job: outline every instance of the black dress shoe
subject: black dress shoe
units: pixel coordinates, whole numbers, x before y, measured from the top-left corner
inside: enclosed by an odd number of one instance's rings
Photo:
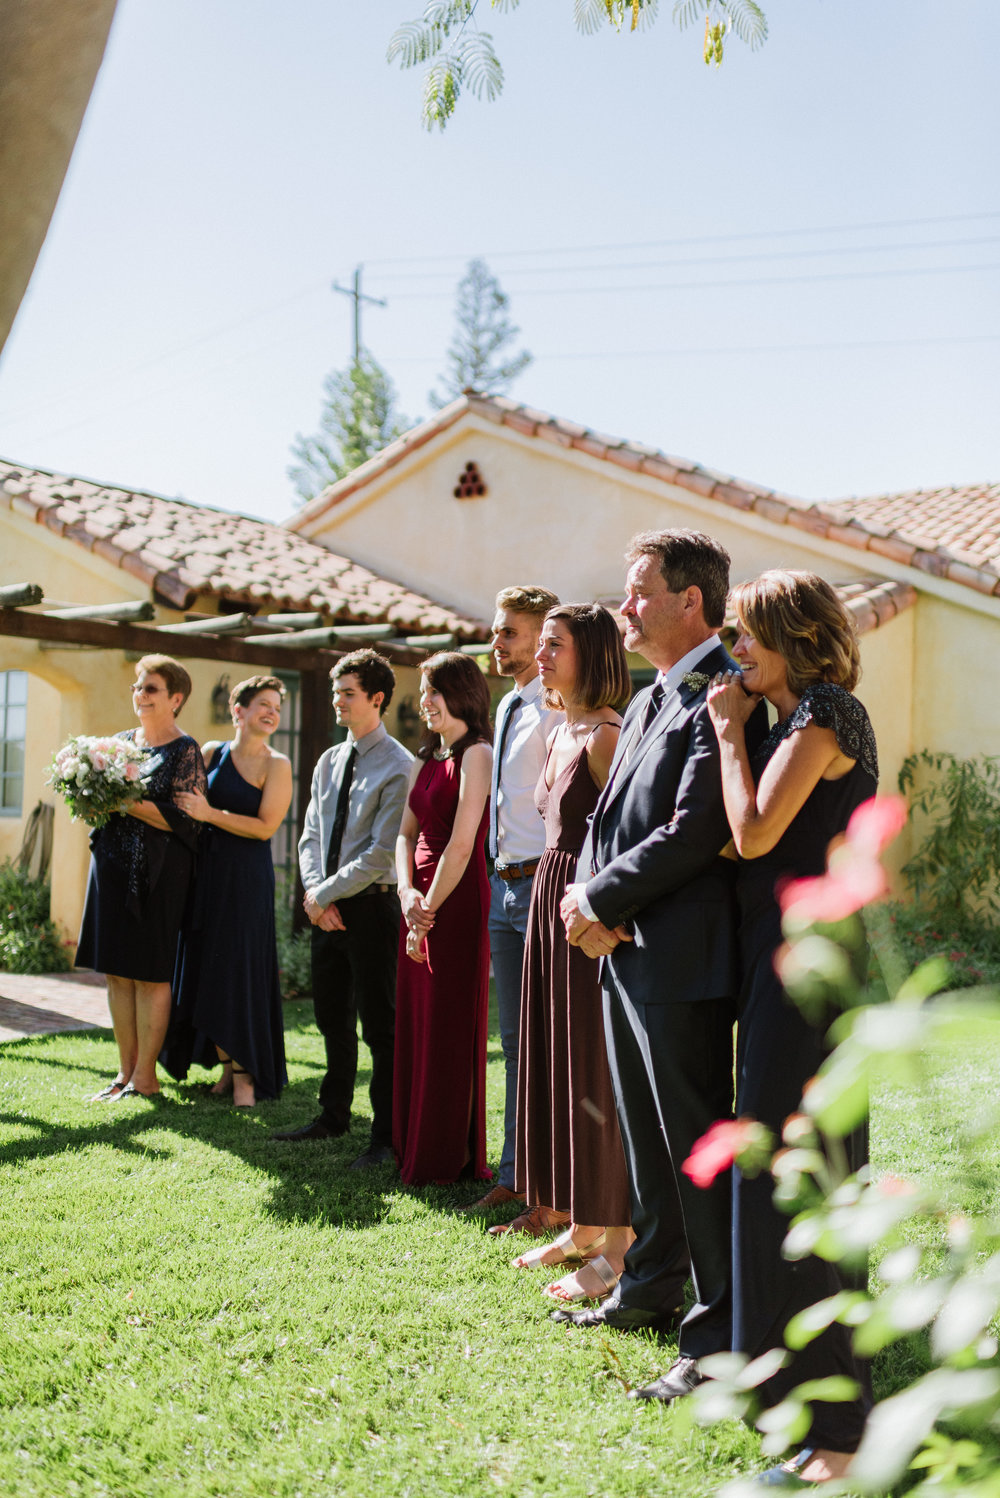
[[[560,1308],[550,1313],[550,1319],[586,1328],[593,1327],[626,1331],[649,1330],[664,1332],[675,1330],[683,1316],[683,1306],[668,1312],[653,1312],[640,1308],[634,1308],[617,1304],[602,1304],[597,1306],[580,1309],[570,1307]]]
[[[348,1125],[341,1128],[333,1128],[324,1123],[321,1118],[317,1118],[310,1123],[296,1130],[276,1133],[271,1136],[272,1140],[286,1142],[297,1142],[311,1140],[322,1140],[340,1137],[348,1132]]]
[[[389,1164],[395,1165],[396,1161],[394,1151],[390,1145],[372,1145],[368,1150],[351,1162],[349,1169],[356,1171],[363,1171],[380,1165]]]
[[[697,1360],[688,1357],[680,1356],[664,1374],[646,1386],[630,1389],[627,1398],[642,1400],[653,1400],[668,1404],[688,1395],[705,1380],[699,1370]]]

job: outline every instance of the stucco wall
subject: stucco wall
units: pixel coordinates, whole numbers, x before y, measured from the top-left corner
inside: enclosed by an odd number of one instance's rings
[[[710,530],[732,553],[734,582],[779,564],[821,570],[830,561],[808,533],[740,516],[689,492],[613,466],[576,450],[567,451],[471,417],[397,467],[312,521],[303,519],[295,527],[314,540],[479,617],[490,617],[496,591],[514,582],[538,581],[568,600],[619,596],[625,571],[623,552],[629,537],[641,529],[681,526]],[[484,498],[457,500],[452,492],[465,464],[475,462],[488,489]],[[837,580],[861,577],[874,569],[861,557],[858,565],[837,563]]]
[[[0,635],[0,669],[28,672],[28,698],[25,785],[21,817],[0,817],[0,858],[16,856],[22,841],[26,819],[40,798],[56,806],[52,868],[52,914],[65,939],[75,939],[83,907],[89,859],[87,828],[71,821],[63,804],[44,783],[53,752],[69,735],[108,733],[135,726],[130,690],[136,663],[122,651],[98,649],[50,649],[35,642]],[[149,596],[140,582],[74,542],[54,535],[41,525],[8,510],[0,511],[0,583],[40,583],[48,606],[106,603]],[[200,742],[231,738],[231,726],[212,721],[212,690],[223,675],[231,685],[266,668],[187,659],[183,661],[192,678],[193,692],[180,717],[181,727]],[[390,732],[397,732],[399,704],[408,697],[415,707],[420,674],[411,668],[398,669],[396,694],[386,719]],[[155,622],[175,622],[184,616],[176,611],[158,607]],[[163,649],[183,659],[180,646],[175,650],[166,636]],[[276,649],[270,669],[282,670],[281,652]],[[211,611],[210,600],[198,600],[195,605]],[[312,765],[302,767],[308,778]]]

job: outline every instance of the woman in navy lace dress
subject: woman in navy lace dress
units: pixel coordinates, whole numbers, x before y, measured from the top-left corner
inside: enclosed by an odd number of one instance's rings
[[[287,1080],[274,916],[275,879],[270,841],[287,812],[293,790],[290,760],[270,747],[269,739],[279,725],[285,687],[276,677],[254,676],[234,687],[229,699],[236,733],[232,743],[208,743],[203,748],[208,770],[208,792],[179,793],[176,804],[205,827],[192,907],[182,935],[175,987],[175,1007],[163,1059],[170,1074],[183,1080],[192,1060],[210,1068],[222,1063],[222,1077],[211,1090],[217,1095],[232,1094],[235,1106],[252,1107],[255,1100],[276,1098]]]
[[[822,874],[830,841],[844,831],[853,810],[876,793],[878,772],[876,746],[867,712],[852,694],[859,675],[859,654],[852,620],[831,586],[813,573],[774,570],[735,588],[732,593],[740,634],[733,651],[742,675],[718,679],[707,700],[720,745],[724,799],[740,862],[738,885],[743,976],[738,1021],[736,1113],[763,1120],[778,1136],[785,1119],[800,1108],[803,1087],[827,1055],[826,1033],[830,1022],[810,1023],[784,992],[773,963],[783,938],[776,887],[781,880]],[[734,1186],[734,1349],[755,1356],[784,1344],[784,1328],[796,1313],[844,1288],[838,1267],[813,1256],[792,1263],[780,1255],[790,1219],[773,1206],[770,1176],[745,1179],[736,1172]],[[839,1374],[857,1380],[859,1397],[842,1403],[815,1403],[806,1448],[789,1467],[767,1475],[766,1486],[795,1475],[816,1484],[844,1476],[859,1442],[871,1400],[867,1364],[854,1357],[848,1328],[835,1324],[790,1360],[759,1392],[771,1407],[802,1381]],[[777,710],[777,721],[751,762],[745,746],[744,724],[762,696]],[[867,1130],[846,1142],[852,1169],[867,1159]]]
[[[140,727],[122,733],[148,752],[147,797],[114,816],[91,836],[91,869],[75,964],[106,974],[111,1017],[119,1053],[119,1073],[94,1099],[111,1102],[159,1093],[156,1063],[168,1024],[179,931],[193,871],[198,828],[173,801],[179,791],[198,791],[205,786],[205,771],[197,742],[178,728],[176,719],[192,688],[188,672],[170,657],[150,654],[137,662],[132,702]]]

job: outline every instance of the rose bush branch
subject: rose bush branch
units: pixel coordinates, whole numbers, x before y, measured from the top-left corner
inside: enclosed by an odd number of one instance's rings
[[[917,1335],[926,1338],[930,1366],[874,1407],[851,1469],[850,1491],[874,1495],[920,1475],[915,1493],[1000,1498],[997,1439],[1000,1428],[1000,1365],[995,1327],[1000,1308],[1000,1222],[996,1210],[996,1181],[987,1156],[996,1148],[1000,1111],[996,1102],[976,1110],[937,1089],[930,1060],[974,1022],[1000,1022],[1000,1002],[992,991],[944,993],[949,968],[942,958],[926,962],[893,988],[888,1003],[873,1003],[865,992],[861,959],[865,950],[862,910],[889,892],[880,856],[906,819],[903,804],[889,797],[860,807],[820,878],[793,882],[782,893],[784,947],[778,957],[781,978],[792,999],[815,1024],[826,1013],[840,1011],[829,1032],[834,1048],[805,1090],[800,1111],[785,1121],[779,1149],[761,1124],[751,1119],[720,1121],[698,1142],[683,1169],[700,1185],[733,1164],[747,1175],[769,1168],[775,1183],[775,1201],[791,1218],[782,1253],[794,1261],[812,1253],[854,1271],[876,1261],[876,1282],[871,1289],[846,1289],[796,1315],[785,1328],[785,1345],[752,1360],[738,1353],[702,1360],[708,1379],[694,1394],[695,1414],[705,1422],[727,1417],[752,1419],[762,1433],[765,1452],[776,1455],[799,1440],[808,1427],[812,1402],[853,1399],[858,1391],[850,1378],[828,1378],[798,1385],[782,1403],[761,1413],[756,1392],[788,1358],[836,1321],[852,1328],[855,1351],[870,1358]],[[926,1124],[928,1112],[953,1145],[963,1199],[947,1181],[920,1181],[892,1172],[872,1182],[866,1169],[850,1171],[846,1141],[867,1116],[869,1087],[889,1081],[904,1085]],[[721,1490],[730,1498],[757,1490],[741,1480]]]

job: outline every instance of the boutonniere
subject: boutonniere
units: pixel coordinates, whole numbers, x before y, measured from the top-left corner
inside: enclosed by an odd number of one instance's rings
[[[699,671],[691,671],[684,674],[682,678],[682,684],[688,688],[694,693],[700,692],[709,684],[712,678],[707,673]]]

